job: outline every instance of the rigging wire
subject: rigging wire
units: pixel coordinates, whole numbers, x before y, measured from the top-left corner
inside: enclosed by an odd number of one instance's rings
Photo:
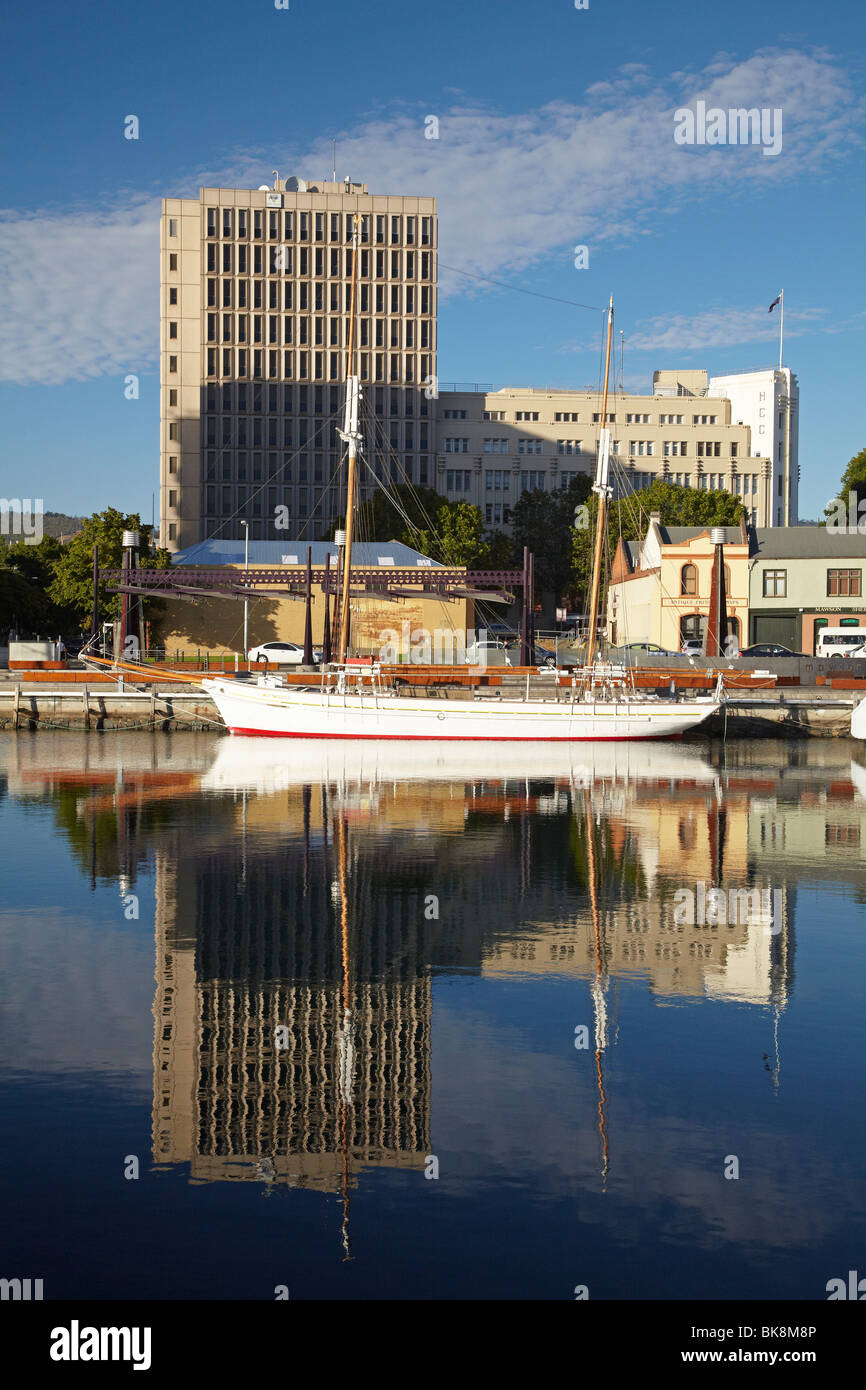
[[[558,296],[553,296],[504,282],[482,274],[465,270],[461,268],[448,265],[440,260],[438,262],[438,268],[447,270],[512,291],[582,309],[593,312],[607,312],[598,306],[591,306]]]

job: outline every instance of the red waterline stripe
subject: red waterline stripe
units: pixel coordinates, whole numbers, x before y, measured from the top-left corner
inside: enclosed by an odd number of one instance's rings
[[[430,742],[455,741],[470,742],[564,742],[599,742],[670,741],[682,739],[683,733],[668,733],[639,735],[538,737],[518,736],[482,736],[381,734],[297,733],[290,732],[282,733],[239,727],[230,727],[229,732],[234,735],[269,738],[287,738],[329,740],[423,741]]]

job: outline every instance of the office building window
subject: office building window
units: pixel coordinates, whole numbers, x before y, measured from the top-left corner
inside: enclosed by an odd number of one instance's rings
[[[471,470],[446,470],[446,491],[464,492],[467,493],[471,491]]]
[[[763,597],[787,597],[787,571],[782,569],[764,569],[763,574]]]
[[[521,472],[521,490],[546,490],[545,474],[541,471],[530,470]]]

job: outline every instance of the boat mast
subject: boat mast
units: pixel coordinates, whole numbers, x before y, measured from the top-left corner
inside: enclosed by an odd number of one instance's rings
[[[611,294],[608,313],[606,359],[596,480],[592,490],[598,495],[598,511],[593,561],[591,595],[587,644],[586,667],[592,666],[595,650],[600,588],[601,563],[607,516],[607,506],[611,490],[608,484],[611,436],[607,424],[607,410],[613,315],[613,298]]]
[[[349,631],[350,601],[350,576],[356,478],[356,463],[360,440],[359,419],[360,380],[355,371],[355,328],[356,294],[359,248],[358,215],[354,217],[352,248],[352,273],[346,377],[346,391],[344,427],[339,433],[348,446],[348,469],[341,616],[340,620],[338,661],[342,664],[346,662]]]

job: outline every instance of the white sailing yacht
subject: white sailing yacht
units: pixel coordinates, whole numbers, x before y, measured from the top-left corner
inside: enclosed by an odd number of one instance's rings
[[[344,427],[340,433],[348,452],[347,495],[339,661],[307,685],[287,685],[281,675],[261,675],[256,682],[217,677],[200,681],[232,734],[303,738],[550,742],[676,738],[702,724],[720,708],[721,695],[673,699],[635,690],[623,669],[593,663],[599,604],[602,548],[606,529],[611,441],[606,423],[613,312],[612,296],[608,312],[606,365],[595,491],[599,501],[594,551],[587,658],[583,672],[572,675],[568,686],[553,685],[547,698],[531,695],[528,679],[523,697],[491,698],[490,690],[471,690],[449,699],[404,693],[386,682],[377,666],[360,668],[346,665],[357,462],[361,441],[359,414],[361,386],[357,370],[355,336],[358,230],[355,226]]]

